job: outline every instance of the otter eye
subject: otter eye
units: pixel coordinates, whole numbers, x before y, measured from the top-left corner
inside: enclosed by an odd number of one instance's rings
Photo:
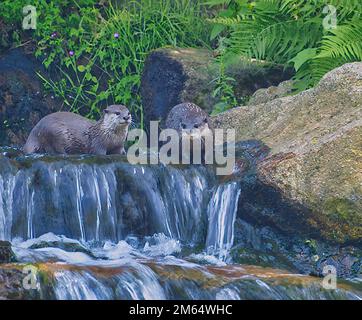
[[[102,111],[106,114],[110,112],[106,109],[105,109]]]
[[[194,124],[194,128],[198,128],[199,126],[199,124]]]
[[[186,129],[186,124],[182,123],[181,126],[183,129]]]
[[[121,113],[119,112],[115,112],[115,113],[118,117]]]
[[[204,120],[204,123],[207,123],[208,121],[208,119],[206,117]]]

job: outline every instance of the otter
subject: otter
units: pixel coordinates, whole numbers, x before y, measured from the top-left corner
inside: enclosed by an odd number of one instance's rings
[[[89,120],[77,114],[70,112],[58,112],[50,114],[41,119],[32,130],[23,148],[24,154],[37,153],[60,154],[94,154],[98,155],[125,154],[124,144],[127,137],[129,126],[132,120],[129,110],[124,105],[112,105],[104,109],[102,117],[97,122]]]
[[[175,106],[171,109],[166,119],[165,123],[167,129],[172,129],[176,130],[179,134],[180,138],[186,137],[190,139],[190,141],[201,140],[201,161],[204,162],[205,158],[205,136],[213,136],[213,128],[210,123],[208,114],[202,109],[194,103],[186,102],[187,103],[182,103]],[[193,158],[192,151],[189,157]]]
[[[200,131],[200,133],[205,132],[205,130],[209,131],[213,130],[209,122],[209,117],[207,113],[197,105],[193,103],[188,102],[179,104],[173,107],[168,114],[166,120],[166,127],[173,129],[180,133],[188,134],[192,135],[193,132],[195,132],[195,129]]]

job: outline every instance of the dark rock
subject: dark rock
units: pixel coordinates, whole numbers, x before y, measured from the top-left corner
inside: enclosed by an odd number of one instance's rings
[[[235,242],[237,244],[232,251],[232,255],[235,262],[245,264],[259,265],[264,267],[283,268],[296,272],[311,275],[324,276],[324,266],[332,266],[336,268],[337,278],[347,278],[358,277],[362,270],[362,250],[358,248],[349,246],[338,246],[315,239],[315,238],[298,235],[288,235],[278,232],[274,229],[264,224],[256,224],[252,221],[248,222],[242,219],[238,218],[236,224]]]
[[[189,101],[197,104],[206,111],[210,113],[217,102],[219,102],[217,98],[213,97],[214,84],[213,80],[218,76],[218,67],[214,63],[214,59],[211,51],[203,49],[185,49],[163,48],[151,52],[146,60],[141,85],[142,100],[144,108],[144,114],[147,128],[149,120],[163,120],[166,116],[172,107],[180,103]],[[235,91],[236,96],[241,97],[248,96],[254,93],[257,89],[279,84],[282,81],[290,78],[292,74],[291,70],[285,70],[282,66],[259,62],[251,62],[241,61],[231,66],[227,71],[227,74],[236,80]]]
[[[42,91],[42,85],[40,80],[36,73],[38,72],[45,73],[41,63],[37,61],[30,55],[25,54],[21,49],[13,49],[5,52],[0,58],[0,140],[2,145],[13,145],[22,146],[26,140],[29,133],[36,123],[45,115],[60,109],[60,104],[49,96],[45,96]]]
[[[15,262],[15,255],[11,247],[11,243],[7,241],[0,241],[0,263],[6,263]]]

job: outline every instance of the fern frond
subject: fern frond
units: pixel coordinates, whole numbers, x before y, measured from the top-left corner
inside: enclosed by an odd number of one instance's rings
[[[339,26],[335,29],[330,30],[328,35],[324,36],[321,43],[321,48],[320,52],[317,57],[320,58],[340,58],[346,61],[362,61],[362,21],[354,20],[346,24]]]
[[[238,17],[229,18],[223,17],[217,17],[209,19],[207,19],[208,22],[216,24],[220,24],[229,27],[234,27],[238,25],[241,21],[242,20],[240,16],[236,16]]]

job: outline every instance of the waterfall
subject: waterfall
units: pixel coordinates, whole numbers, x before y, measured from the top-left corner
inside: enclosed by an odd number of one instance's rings
[[[238,201],[241,191],[238,182],[233,182],[228,184],[218,186],[212,196],[207,209],[208,215],[208,231],[206,243],[207,253],[218,256],[222,260],[227,259],[229,251],[233,245],[234,237],[234,225],[236,217]]]
[[[0,234],[3,239],[19,237],[25,240],[38,237],[48,232],[62,235],[85,242],[90,240],[99,241],[107,240],[117,242],[132,234],[143,236],[162,233],[169,237],[189,243],[206,242],[207,252],[225,260],[233,242],[233,231],[240,188],[236,182],[216,186],[212,174],[203,167],[189,167],[182,169],[164,166],[135,166],[121,162],[114,162],[95,164],[84,161],[76,163],[59,159],[48,162],[34,160],[14,175],[4,175],[0,172],[1,209],[0,214]]]
[[[20,171],[15,169],[12,175],[0,170],[0,238],[10,240],[16,237],[24,239],[36,238],[48,232],[62,235],[85,242],[90,240],[99,241],[109,240],[117,242],[132,234],[142,236],[163,233],[169,237],[189,243],[204,241],[207,221],[205,210],[210,196],[209,191],[214,183],[212,173],[204,167],[175,168],[162,165],[156,166],[133,166],[125,162],[111,161],[103,163],[94,163],[90,160],[67,161],[62,158],[51,161],[21,159]],[[8,161],[5,157],[1,161]],[[27,162],[25,166],[21,161]]]
[[[4,174],[3,177],[0,173],[0,240],[10,240],[11,236],[12,212],[13,200],[12,194],[13,192],[15,182],[15,178],[8,174]]]
[[[99,159],[94,157],[44,158],[20,158],[12,161],[0,156],[0,239],[10,240],[17,260],[24,264],[32,264],[44,274],[39,279],[39,298],[83,300],[120,299],[292,299],[300,298],[343,299],[361,299],[360,289],[322,291],[319,279],[285,273],[281,284],[281,271],[234,265],[229,253],[234,244],[234,230],[239,198],[242,191],[238,182],[218,183],[212,169],[202,166],[190,166],[186,167],[131,165],[118,158]]]
[[[107,279],[103,277],[97,277],[89,271],[80,271],[62,270],[54,272],[54,277],[56,282],[54,286],[54,294],[56,299],[61,300],[95,300],[126,299],[139,300],[143,299],[152,300],[160,300],[165,299],[165,294],[155,274],[149,267],[134,263],[130,266],[121,266],[126,270]]]

